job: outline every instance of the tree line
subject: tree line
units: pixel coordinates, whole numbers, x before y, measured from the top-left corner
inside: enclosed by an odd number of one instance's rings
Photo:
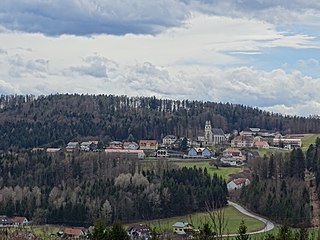
[[[107,95],[54,94],[46,96],[18,95],[0,96],[0,136],[2,140],[0,144],[0,150],[28,148],[43,146],[64,146],[69,140],[80,140],[87,137],[97,137],[105,142],[112,140],[126,140],[130,135],[137,139],[160,139],[170,133],[178,136],[195,137],[201,135],[204,127],[205,121],[210,120],[214,127],[221,128],[225,131],[242,130],[248,127],[257,127],[272,130],[277,130],[283,133],[311,133],[320,132],[320,119],[315,116],[311,117],[285,116],[280,114],[267,112],[256,108],[236,104],[181,100],[160,99],[153,97],[134,97]]]
[[[225,181],[216,175],[211,177],[205,169],[187,168],[175,169],[160,161],[155,163],[153,167],[148,166],[147,168],[134,160],[108,158],[106,154],[101,152],[95,153],[82,153],[78,155],[66,155],[62,153],[55,155],[51,155],[44,152],[24,152],[16,153],[8,152],[0,155],[0,214],[7,215],[22,215],[32,219],[36,223],[57,223],[84,226],[91,224],[98,218],[103,216],[107,223],[111,223],[118,219],[125,223],[135,221],[161,218],[187,214],[192,212],[205,210],[206,202],[214,202],[218,208],[226,205],[227,190]]]

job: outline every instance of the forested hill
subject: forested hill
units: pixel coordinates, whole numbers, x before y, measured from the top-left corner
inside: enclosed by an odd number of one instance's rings
[[[263,111],[255,108],[239,105],[197,101],[179,101],[164,99],[158,99],[154,97],[134,97],[106,95],[72,95],[68,94],[62,95],[53,95],[36,97],[32,96],[0,96],[0,109],[0,149],[6,149],[14,147],[25,148],[40,146],[61,146],[71,140],[86,137],[97,137],[103,141],[127,139],[130,134],[136,139],[159,139],[167,134],[174,134],[180,136],[196,137],[202,130],[206,120],[210,120],[214,127],[219,127],[226,131],[241,130],[247,127],[257,127],[290,133],[301,133],[320,132],[320,119],[311,118],[284,116]]]

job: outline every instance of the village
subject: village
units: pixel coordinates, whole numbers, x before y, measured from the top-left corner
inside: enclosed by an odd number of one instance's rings
[[[169,159],[188,161],[203,161],[214,160],[214,164],[217,168],[222,167],[240,167],[245,166],[249,158],[256,157],[254,154],[258,149],[280,149],[285,151],[303,146],[301,136],[282,136],[280,132],[256,128],[248,128],[238,132],[226,133],[220,128],[212,128],[211,121],[206,121],[203,131],[203,135],[199,136],[195,139],[189,138],[182,136],[168,135],[163,137],[161,141],[154,139],[142,139],[138,141],[111,141],[104,147],[99,141],[95,140],[80,142],[74,141],[70,142],[63,148],[33,148],[32,152],[44,151],[48,154],[57,154],[62,153],[74,155],[79,154],[84,154],[90,152],[104,152],[111,158],[124,159],[134,159],[146,161]],[[0,229],[12,228],[17,230],[13,232],[13,236],[27,235],[29,239],[37,239],[33,232],[22,228],[33,223],[23,216],[8,217],[3,214],[0,218]],[[92,228],[74,227],[66,227],[56,233],[55,237],[68,239],[83,238],[89,234]],[[133,239],[150,239],[151,229],[145,224],[134,224],[127,227],[127,233]],[[172,233],[178,236],[187,236],[197,232],[190,223],[186,222],[182,219],[180,222],[176,222],[172,227]],[[243,186],[250,184],[250,179],[240,176],[229,180],[227,184],[228,191],[232,191],[240,188]]]

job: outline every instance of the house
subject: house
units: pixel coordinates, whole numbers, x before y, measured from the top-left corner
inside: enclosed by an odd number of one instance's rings
[[[220,160],[220,162],[224,165],[234,166],[238,166],[239,159],[231,157],[222,157]]]
[[[167,145],[165,146],[171,145],[175,143],[177,139],[177,137],[173,135],[168,135],[164,137],[162,141],[163,145]]]
[[[4,227],[11,224],[11,222],[9,218],[5,215],[0,215],[0,227]]]
[[[109,143],[109,147],[107,148],[112,149],[122,149],[123,147],[123,143],[119,141],[113,141]]]
[[[31,151],[34,153],[38,152],[42,152],[45,151],[45,148],[33,148]]]
[[[124,142],[123,144],[123,148],[126,149],[136,150],[140,147],[139,146],[136,142]]]
[[[274,138],[273,141],[273,145],[279,147],[289,149],[296,148],[300,148],[302,145],[302,140],[298,138]]]
[[[149,239],[151,235],[151,230],[147,225],[143,224],[136,224],[132,225],[127,228],[127,232],[130,237],[130,238],[135,239]]]
[[[212,152],[207,148],[191,148],[188,152],[188,157],[209,158],[212,156]]]
[[[227,187],[228,191],[236,190],[242,188],[244,186],[246,186],[250,184],[250,180],[246,178],[238,178],[236,179],[235,179],[231,181],[227,184]]]
[[[240,148],[249,147],[249,148],[254,146],[254,137],[251,135],[239,135],[241,136],[236,136],[235,138],[231,140],[231,147],[238,147]]]
[[[96,151],[98,147],[98,141],[88,141],[86,142],[82,142],[80,145],[80,150],[83,151]]]
[[[262,131],[261,130],[260,128],[252,127],[251,128],[247,128],[240,132],[240,135],[243,136],[253,136],[260,135],[258,134]]]
[[[122,158],[134,158],[143,159],[145,156],[145,154],[143,150],[139,150],[121,149],[113,149],[107,148],[109,149],[105,149],[106,154],[110,156]]]
[[[48,153],[57,153],[61,151],[61,148],[47,148],[46,151]]]
[[[228,148],[224,150],[223,153],[223,157],[242,157],[242,154],[240,150],[236,148]]]
[[[206,121],[205,127],[205,131],[204,142],[205,144],[210,145],[215,144],[213,145],[222,144],[226,142],[226,140],[227,140],[223,131],[221,128],[213,128],[211,127],[211,123],[210,121]]]
[[[190,223],[184,222],[176,222],[173,226],[172,224],[173,230],[173,232],[176,234],[181,235],[192,234],[194,231],[193,227]]]
[[[140,140],[139,142],[139,146],[141,150],[152,150],[156,151],[158,148],[158,141],[156,140]]]
[[[66,151],[69,152],[75,152],[81,149],[80,148],[80,147],[78,142],[69,142],[66,147]]]
[[[67,237],[76,239],[83,238],[85,235],[84,228],[66,228],[64,231],[64,236]]]
[[[254,145],[256,147],[260,149],[262,148],[263,149],[269,149],[270,147],[268,143],[269,142],[261,141],[257,141],[259,142],[255,142]]]
[[[11,219],[11,224],[15,226],[25,226],[29,224],[29,222],[27,218],[22,216],[16,216],[12,218]]]

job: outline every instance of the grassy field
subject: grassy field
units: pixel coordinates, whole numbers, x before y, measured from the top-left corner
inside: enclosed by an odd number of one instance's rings
[[[275,149],[259,149],[258,152],[261,158],[262,157],[265,155],[270,156],[271,154],[282,153],[287,153],[291,152],[289,150]]]
[[[218,169],[214,166],[209,165],[210,161],[178,161],[173,163],[177,164],[180,167],[185,167],[192,168],[195,166],[198,168],[203,168],[201,169],[207,168],[208,172],[210,175],[217,174],[218,176],[222,176],[223,178],[227,180],[229,179],[229,175],[233,173],[238,173],[242,170],[241,169],[240,167],[223,167],[225,168],[219,167],[219,169]]]
[[[303,150],[307,150],[310,145],[315,143],[317,137],[320,137],[320,134],[303,134],[302,141],[302,148]]]
[[[175,222],[180,221],[188,222],[192,224],[195,228],[199,228],[202,224],[206,222],[210,222],[209,215],[205,211],[201,213],[196,213],[188,215],[175,217],[164,219],[155,220],[144,222],[142,222],[151,226],[151,227],[161,231],[162,230],[167,230],[172,231],[172,226]],[[224,209],[224,214],[227,224],[226,228],[225,233],[236,233],[242,218],[248,228],[248,231],[254,231],[262,229],[264,227],[264,223],[250,217],[244,215],[234,208],[229,206]]]

